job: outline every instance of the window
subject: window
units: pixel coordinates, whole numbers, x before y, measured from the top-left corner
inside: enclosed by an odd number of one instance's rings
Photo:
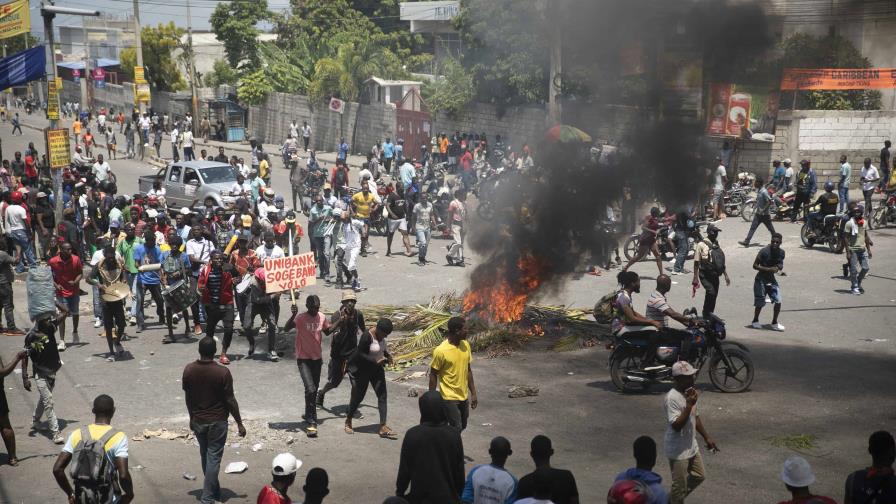
[[[231,183],[236,181],[236,172],[234,168],[229,165],[220,165],[200,169],[202,177],[206,184],[225,183]]]
[[[181,166],[171,166],[168,179],[169,182],[179,182],[181,175]]]
[[[184,184],[188,184],[194,182],[198,183],[200,181],[199,177],[197,173],[194,169],[190,168],[186,168],[184,175]]]

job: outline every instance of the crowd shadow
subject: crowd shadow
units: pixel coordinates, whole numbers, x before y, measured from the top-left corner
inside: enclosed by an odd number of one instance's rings
[[[238,502],[248,502],[248,494],[239,494],[227,488],[220,488],[220,502],[226,502],[231,499],[239,499]],[[194,497],[198,501],[201,499],[202,489],[198,489],[187,492],[187,494]],[[198,477],[196,481],[201,483],[201,479]]]

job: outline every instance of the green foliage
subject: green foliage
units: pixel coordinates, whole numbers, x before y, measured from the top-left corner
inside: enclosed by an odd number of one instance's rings
[[[252,72],[242,77],[237,88],[237,96],[239,101],[248,105],[257,105],[263,102],[267,95],[274,90],[268,79],[267,79],[263,70],[259,69]]]
[[[250,1],[236,1],[219,3],[210,17],[210,24],[217,39],[223,43],[228,62],[232,68],[238,68],[243,64],[249,69],[257,69],[260,65],[257,37],[260,32],[256,26],[259,22],[269,18],[266,0],[254,0]]]
[[[454,119],[461,119],[467,107],[473,100],[476,89],[472,74],[466,71],[458,61],[452,58],[447,58],[441,63],[437,73],[442,76],[435,81],[425,83],[422,89],[424,99],[431,113],[443,113]]]
[[[832,36],[816,37],[801,33],[796,33],[781,43],[784,54],[782,59],[783,67],[788,68],[869,68],[873,66],[869,59],[862,56],[860,52],[849,40],[836,35]],[[796,109],[845,110],[875,110],[881,108],[881,96],[878,91],[868,90],[851,90],[849,91],[815,91],[797,92],[796,101]]]
[[[25,50],[28,48],[32,48],[40,44],[40,41],[29,33],[21,36],[10,37],[6,39],[2,40],[2,42],[5,46],[7,55],[11,55]],[[26,37],[28,39],[28,43],[26,46]]]
[[[543,31],[547,24],[540,9],[541,0],[461,0],[461,10],[454,23],[460,34],[464,49],[462,63],[474,75],[479,99],[502,106],[524,103],[539,103],[547,100],[549,65],[548,36]]]
[[[216,87],[223,84],[230,85],[235,85],[239,79],[239,75],[227,61],[220,59],[214,61],[212,71],[204,76],[203,81],[206,86],[211,87]]]
[[[266,43],[259,46],[259,52],[264,62],[263,71],[274,91],[286,93],[307,93],[309,82],[307,76],[313,68],[313,63],[308,57],[307,53],[295,52],[287,52],[270,43]]]
[[[177,48],[183,49],[179,38],[186,32],[172,23],[165,25],[160,23],[157,27],[143,26],[141,36],[143,57],[146,79],[154,89],[162,91],[176,91],[186,88],[187,84],[182,75],[183,73],[172,57],[172,51]],[[134,77],[133,68],[136,64],[136,52],[134,48],[126,48],[121,51],[120,58],[122,70],[131,81]]]

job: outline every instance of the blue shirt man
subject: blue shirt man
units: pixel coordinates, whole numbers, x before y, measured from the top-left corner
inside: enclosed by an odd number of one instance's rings
[[[341,160],[345,161],[347,157],[347,154],[350,146],[346,143],[344,138],[340,139],[340,144],[338,148],[337,160]]]
[[[390,138],[387,138],[385,142],[382,147],[383,147],[383,155],[385,159],[392,159],[395,154],[395,145],[392,143]]]
[[[134,260],[138,268],[143,265],[156,264],[160,263],[162,252],[153,239],[153,241],[142,244],[136,246],[133,254]],[[145,285],[156,285],[160,284],[160,279],[158,270],[154,271],[142,271],[138,273],[138,280]]]
[[[412,185],[413,178],[416,174],[416,171],[413,165],[409,162],[406,162],[401,165],[400,169],[400,175],[401,181],[404,186],[406,190]]]

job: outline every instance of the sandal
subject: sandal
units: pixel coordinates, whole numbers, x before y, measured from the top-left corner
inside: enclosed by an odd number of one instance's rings
[[[379,432],[379,436],[382,438],[387,439],[396,439],[397,437],[395,433],[389,427],[384,425],[380,428]]]
[[[354,431],[351,425],[349,424],[345,424],[344,429],[345,433],[348,434],[354,434]]]
[[[225,354],[221,354],[219,358],[219,363],[223,365],[228,365],[230,364],[230,360],[229,359]]]

